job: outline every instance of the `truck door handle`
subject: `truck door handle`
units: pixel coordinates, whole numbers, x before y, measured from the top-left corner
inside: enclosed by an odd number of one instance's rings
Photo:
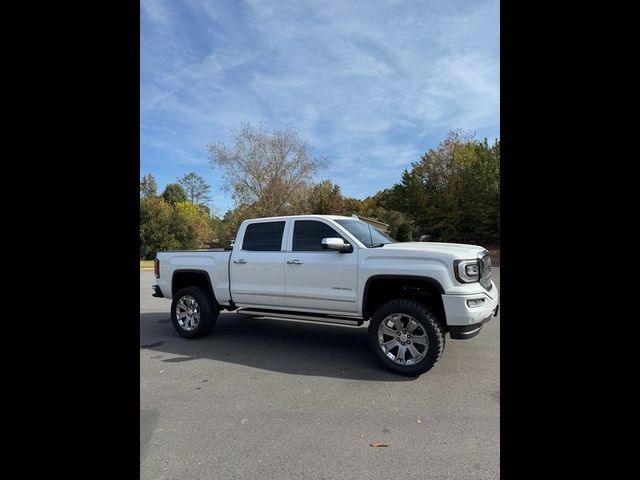
[[[238,264],[245,264],[247,263],[246,260],[242,259],[237,259],[239,260],[234,260],[233,263]]]
[[[296,259],[285,262],[288,264],[299,265],[303,264],[303,262],[297,259]]]

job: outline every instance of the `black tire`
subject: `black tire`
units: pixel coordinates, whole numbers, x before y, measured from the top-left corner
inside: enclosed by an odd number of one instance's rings
[[[443,353],[445,345],[445,335],[437,317],[429,308],[422,304],[413,300],[400,299],[387,302],[378,308],[371,319],[368,331],[369,343],[376,355],[388,369],[396,373],[407,376],[417,376],[431,369],[437,362]],[[409,323],[414,327],[415,335],[413,348],[419,354],[414,358],[406,358],[412,356],[411,352],[403,354],[403,359],[398,358],[398,362],[405,360],[411,364],[401,364],[386,355],[396,356],[400,351],[400,337],[393,343],[394,337],[384,332],[380,332],[382,322],[395,314],[400,314],[399,321]],[[384,351],[379,339],[379,335],[383,335],[382,342],[396,345]],[[420,337],[422,342],[426,340],[422,337],[426,337],[427,344],[425,348],[415,340]],[[411,317],[418,323],[417,327],[403,314]],[[393,331],[397,331],[392,320],[388,320],[393,325]],[[416,361],[415,358],[420,358],[416,363],[410,363]],[[384,329],[388,332],[392,328]],[[409,350],[408,344],[405,350]]]
[[[209,291],[202,287],[185,287],[177,292],[172,301],[171,308],[171,319],[174,327],[181,336],[192,339],[199,338],[209,334],[214,327],[216,323],[218,315],[218,311],[215,307]],[[195,328],[184,327],[179,323],[177,309],[180,303],[181,299],[189,300],[189,297],[193,298],[197,304],[199,319]]]

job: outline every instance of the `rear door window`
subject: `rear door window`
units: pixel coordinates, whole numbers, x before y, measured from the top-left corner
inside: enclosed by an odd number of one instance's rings
[[[282,238],[285,225],[284,221],[270,222],[253,223],[248,225],[245,231],[242,248],[243,250],[256,251],[281,251]]]

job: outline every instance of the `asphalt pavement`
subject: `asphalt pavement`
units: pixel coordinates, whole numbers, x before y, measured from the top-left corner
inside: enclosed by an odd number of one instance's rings
[[[197,340],[186,340],[176,333],[169,319],[170,301],[151,297],[151,286],[156,282],[152,271],[140,271],[140,479],[341,479],[499,479],[500,447],[500,314],[488,323],[477,337],[464,341],[446,339],[445,352],[436,367],[416,379],[399,376],[385,370],[367,346],[366,324],[358,328],[255,319],[232,313],[221,314],[211,335]],[[494,279],[499,288],[500,268],[494,267]],[[387,443],[388,447],[371,448],[373,442]]]

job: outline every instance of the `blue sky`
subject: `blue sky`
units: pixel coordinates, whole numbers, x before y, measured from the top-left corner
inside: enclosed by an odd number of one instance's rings
[[[140,105],[140,174],[154,173],[160,189],[191,170],[203,176],[211,186],[213,208],[221,214],[234,205],[229,195],[222,191],[221,171],[209,166],[206,145],[221,141],[229,144],[232,131],[243,122],[260,123],[267,129],[291,127],[310,143],[314,154],[327,157],[330,166],[318,175],[318,180],[328,178],[341,186],[343,194],[362,199],[399,181],[401,173],[426,150],[437,145],[450,129],[461,128],[492,140],[500,137],[499,106],[499,1],[322,0],[141,0]]]

